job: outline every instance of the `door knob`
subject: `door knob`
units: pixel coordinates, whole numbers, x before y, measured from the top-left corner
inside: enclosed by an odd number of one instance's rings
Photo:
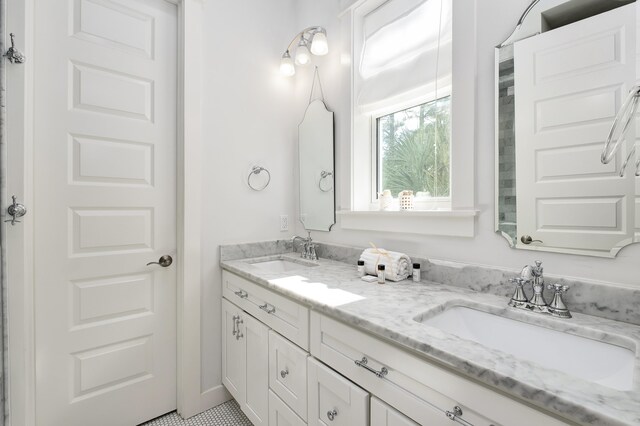
[[[521,242],[526,245],[528,245],[535,242],[543,243],[543,241],[535,239],[528,235],[523,235],[521,238]]]
[[[147,263],[147,267],[148,266],[156,264],[159,265],[163,267],[167,267],[171,265],[173,261],[172,257],[169,255],[164,255],[162,256],[161,256],[158,262],[151,262]]]
[[[12,226],[16,223],[20,223],[20,221],[16,219],[23,217],[27,212],[26,207],[22,204],[18,203],[15,194],[12,198],[12,204],[8,206],[7,211],[8,215],[13,218],[9,220],[5,220],[5,222],[10,222]]]
[[[337,410],[335,409],[332,410],[327,412],[327,416],[330,421],[333,421],[338,414]]]

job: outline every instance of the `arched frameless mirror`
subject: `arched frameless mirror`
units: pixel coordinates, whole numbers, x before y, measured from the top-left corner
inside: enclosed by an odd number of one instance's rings
[[[623,246],[640,241],[640,181],[630,167],[622,174],[626,159],[635,166],[636,121],[626,127],[624,140],[606,164],[602,161],[605,143],[623,103],[638,80],[636,34],[636,0],[535,0],[527,8],[511,36],[496,48],[496,229],[516,248],[610,257],[614,257]]]
[[[300,219],[306,230],[329,231],[335,222],[334,159],[334,113],[328,110],[322,100],[317,99],[311,102],[308,106],[303,119],[299,126],[299,156],[300,184]]]

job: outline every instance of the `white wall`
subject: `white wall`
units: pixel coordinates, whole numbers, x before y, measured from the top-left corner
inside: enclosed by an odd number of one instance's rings
[[[313,232],[313,237],[319,241],[361,246],[367,246],[370,241],[378,246],[431,258],[517,269],[523,265],[538,259],[543,260],[547,274],[610,282],[633,286],[640,286],[640,275],[637,263],[640,258],[640,243],[624,248],[615,259],[608,259],[517,250],[511,249],[502,237],[494,233],[494,47],[509,35],[523,11],[530,4],[530,0],[477,0],[477,84],[476,149],[476,207],[480,212],[476,224],[476,238],[421,237],[409,235],[342,230],[339,223],[328,233]],[[336,114],[337,192],[337,209],[347,209],[349,205],[349,165],[350,159],[349,88],[347,67],[338,60],[326,65],[335,69],[322,71],[328,75],[340,75],[341,79],[333,79],[325,83],[328,104],[332,107]],[[304,11],[318,20],[327,20],[328,33],[333,34],[342,27],[335,13],[335,1],[323,2],[323,7],[310,0],[301,2]],[[334,54],[338,59],[343,54],[348,54],[348,26],[342,23],[344,43],[332,42],[329,48],[342,50]],[[297,232],[303,232],[302,226],[298,225]]]
[[[284,49],[297,30],[295,0],[238,0],[234,1],[209,1],[204,3],[204,59],[203,146],[202,273],[202,392],[221,384],[220,317],[221,273],[218,263],[218,248],[220,244],[289,238],[293,232],[279,232],[280,214],[288,214],[292,220],[296,214],[296,199],[293,191],[296,130],[293,114],[295,82],[279,74],[279,61]],[[246,186],[247,175],[254,164],[269,168],[272,176],[271,184],[263,192],[254,192]]]

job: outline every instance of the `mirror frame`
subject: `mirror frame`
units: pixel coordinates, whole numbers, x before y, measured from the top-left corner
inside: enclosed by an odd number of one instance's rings
[[[517,233],[513,236],[501,229],[500,212],[500,110],[499,102],[500,88],[500,65],[501,53],[506,51],[517,41],[540,34],[543,30],[543,19],[532,19],[542,15],[544,11],[567,2],[570,0],[532,0],[521,16],[509,37],[495,47],[494,68],[494,106],[495,110],[494,125],[494,147],[495,151],[494,156],[494,231],[502,236],[508,243],[511,248],[538,251],[611,258],[615,258],[621,249],[636,241],[621,241],[618,245],[611,248],[610,252],[595,253],[580,249],[562,249],[550,247],[538,246],[521,247],[517,245]],[[637,0],[618,1],[616,8],[631,3],[637,2]],[[607,0],[591,0],[591,5],[600,1],[606,4]]]
[[[335,113],[327,108],[326,104],[323,99],[315,99],[308,104],[304,114],[302,120],[298,126],[298,186],[299,191],[298,214],[298,221],[302,224],[306,231],[311,231],[330,232],[332,228],[336,223],[336,189],[335,144]],[[314,102],[320,102],[324,108],[326,112],[331,114],[331,119],[332,127],[331,131],[332,141],[331,145],[332,151],[332,161],[331,166],[332,187],[331,191],[332,195],[332,220],[327,229],[311,229],[306,226],[302,219],[302,181],[301,177],[303,172],[301,165],[301,154],[302,154],[300,138],[300,127],[304,122],[310,107]]]

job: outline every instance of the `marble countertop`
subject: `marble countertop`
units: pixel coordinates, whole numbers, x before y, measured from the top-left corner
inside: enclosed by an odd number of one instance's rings
[[[350,324],[444,365],[495,388],[580,424],[597,425],[640,425],[640,358],[637,350],[640,346],[640,326],[576,313],[572,319],[566,320],[513,309],[506,306],[508,299],[463,288],[426,281],[415,283],[409,280],[395,283],[389,281],[384,285],[363,282],[356,274],[355,265],[320,258],[316,266],[280,273],[266,272],[252,265],[258,258],[220,261],[222,268],[241,276],[306,305],[314,310]],[[431,316],[453,305],[462,305],[558,330],[612,343],[630,349],[636,353],[636,363],[632,391],[621,391],[579,379],[563,372],[544,368],[532,362],[524,361],[507,354],[458,337],[420,323],[415,318]],[[299,261],[299,254],[291,253],[264,257],[259,260],[283,258]]]

